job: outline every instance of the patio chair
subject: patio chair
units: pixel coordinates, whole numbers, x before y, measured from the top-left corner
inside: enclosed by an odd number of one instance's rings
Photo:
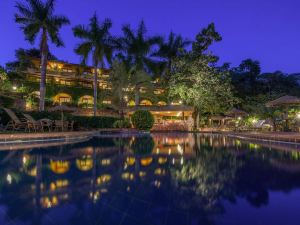
[[[69,127],[69,123],[68,121],[56,120],[54,122],[55,125],[54,126],[55,131],[67,131]]]
[[[52,131],[53,123],[53,121],[49,119],[41,119],[39,120],[41,123],[41,125],[44,132],[46,128],[50,133]]]
[[[5,128],[5,130],[10,130],[10,129],[15,131],[18,130],[26,130],[28,126],[27,125],[27,121],[23,119],[19,119],[12,110],[11,110],[7,108],[3,108],[4,110],[11,119],[12,120],[8,122]]]
[[[30,132],[31,130],[31,129],[35,132],[39,131],[43,131],[43,127],[41,123],[41,121],[36,121],[31,115],[27,114],[23,114],[27,121],[27,127]]]
[[[72,121],[68,123],[68,130],[70,131],[74,131],[74,121]]]

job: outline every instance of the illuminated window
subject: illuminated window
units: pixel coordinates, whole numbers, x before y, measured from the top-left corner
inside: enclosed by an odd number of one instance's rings
[[[103,100],[103,104],[109,104],[107,105],[111,104],[111,101],[110,100]]]
[[[163,101],[159,101],[157,104],[157,105],[162,106],[168,105],[167,104],[167,103]]]
[[[68,103],[72,100],[71,99],[70,97],[59,97],[59,103]]]
[[[152,104],[152,102],[148,100],[142,100],[140,103],[140,105],[149,106],[153,105]]]

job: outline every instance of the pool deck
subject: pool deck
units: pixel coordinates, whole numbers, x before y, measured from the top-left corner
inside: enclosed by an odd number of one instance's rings
[[[23,140],[42,139],[49,139],[54,138],[52,139],[63,138],[67,138],[65,139],[72,138],[78,138],[83,137],[92,136],[97,132],[95,131],[78,131],[74,132],[52,132],[46,133],[48,132],[38,133],[8,133],[0,134],[0,142],[10,141],[17,140]]]
[[[221,132],[221,133],[231,136],[243,139],[255,139],[269,141],[279,142],[294,143],[299,143],[300,145],[300,133],[296,132]]]

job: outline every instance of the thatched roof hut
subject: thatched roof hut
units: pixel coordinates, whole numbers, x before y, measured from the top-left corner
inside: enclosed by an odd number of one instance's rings
[[[299,98],[295,96],[289,96],[287,95],[266,103],[266,106],[269,107],[278,107],[285,106],[283,107],[294,106],[298,106],[296,105],[300,106],[300,98]]]

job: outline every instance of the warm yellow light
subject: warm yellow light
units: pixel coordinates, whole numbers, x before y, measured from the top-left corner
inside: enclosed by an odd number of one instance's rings
[[[299,120],[300,118],[300,113],[299,113],[296,115]]]
[[[259,121],[255,118],[253,119],[252,120],[253,125],[254,124],[258,122]]]
[[[14,91],[18,89],[16,88],[18,87],[14,86],[12,88]]]

